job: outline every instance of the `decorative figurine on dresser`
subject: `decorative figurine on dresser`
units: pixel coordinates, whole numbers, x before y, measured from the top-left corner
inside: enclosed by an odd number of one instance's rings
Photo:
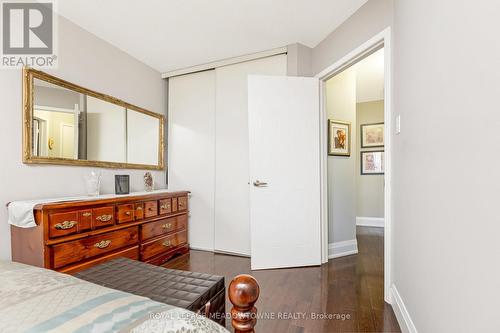
[[[157,265],[161,265],[177,254],[189,252],[188,235],[188,192],[170,192],[159,190],[146,194],[122,196],[107,195],[96,198],[86,197],[79,200],[72,198],[49,201],[13,202],[9,204],[9,222],[11,226],[12,250],[12,260],[15,261],[68,273],[73,273],[117,257],[125,257]]]
[[[144,184],[145,190],[146,192],[150,192],[153,191],[154,187],[154,181],[151,173],[150,172],[146,172],[144,176]]]

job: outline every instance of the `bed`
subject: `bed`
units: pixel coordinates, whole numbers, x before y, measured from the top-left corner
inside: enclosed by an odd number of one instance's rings
[[[0,332],[103,332],[171,332],[224,333],[229,332],[225,328],[198,314],[146,298],[104,287],[78,279],[72,276],[45,269],[7,261],[0,261]],[[237,316],[236,323],[245,321],[253,325],[256,321],[244,316],[245,302],[239,299],[241,315]],[[239,285],[231,283],[230,294],[241,296],[243,289],[236,290]],[[254,308],[252,302],[247,310]],[[249,285],[243,285],[244,289]]]

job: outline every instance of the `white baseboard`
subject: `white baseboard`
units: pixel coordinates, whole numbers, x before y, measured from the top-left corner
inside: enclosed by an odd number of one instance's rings
[[[190,245],[190,249],[192,250],[196,250],[210,252],[214,252],[214,249],[212,248],[207,248],[203,247],[193,246]]]
[[[403,333],[417,333],[417,330],[404,303],[395,285],[392,283],[391,290],[392,302],[392,306],[400,327]]]
[[[383,228],[385,223],[384,220],[384,218],[368,217],[356,217],[356,225],[359,226],[381,227]]]
[[[328,249],[328,257],[329,259],[336,258],[349,255],[356,254],[358,253],[357,241],[358,240],[355,239],[351,240],[332,243],[329,244]]]
[[[240,257],[251,258],[251,255],[249,254],[244,254],[232,252],[231,251],[219,250],[216,249],[212,252],[219,254],[224,254],[234,256]]]
[[[193,250],[208,252],[219,254],[224,254],[229,255],[243,257],[248,258],[252,257],[250,255],[240,254],[232,252],[224,251],[220,250],[216,250],[212,248],[199,247],[195,246],[190,246],[190,249]]]

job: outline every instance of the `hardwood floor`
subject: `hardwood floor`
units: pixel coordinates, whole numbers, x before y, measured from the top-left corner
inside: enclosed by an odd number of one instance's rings
[[[260,282],[261,294],[256,306],[260,315],[274,315],[276,319],[267,319],[259,318],[256,328],[256,333],[282,333],[359,332],[401,332],[391,306],[383,301],[383,228],[357,227],[358,254],[331,260],[320,267],[313,267],[258,271],[250,271],[250,259],[241,257],[192,250],[190,254],[177,258],[165,265],[164,267],[209,273],[226,276],[226,288],[233,276],[244,273],[251,274]],[[337,315],[337,318],[327,319],[311,319],[313,315]],[[227,300],[226,311],[230,311],[231,305]],[[226,327],[231,327],[228,320]]]

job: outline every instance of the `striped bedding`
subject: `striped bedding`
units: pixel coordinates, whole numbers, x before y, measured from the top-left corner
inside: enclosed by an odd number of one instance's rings
[[[153,301],[149,299],[118,291],[93,284],[68,275],[36,267],[0,260],[0,332],[27,332],[31,333],[46,332],[76,332],[80,333],[95,332],[128,332],[141,333],[145,332],[166,333],[227,333],[228,331],[214,322],[186,310]]]

